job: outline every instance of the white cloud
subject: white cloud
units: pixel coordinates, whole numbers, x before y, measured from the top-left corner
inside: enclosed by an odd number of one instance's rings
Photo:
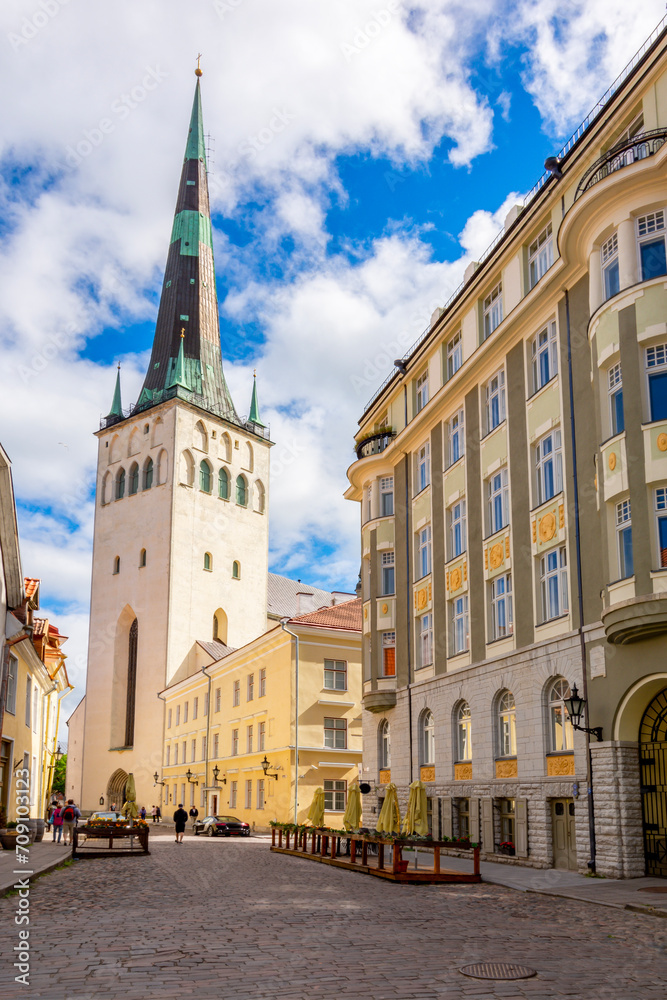
[[[525,195],[515,192],[510,192],[501,205],[494,213],[486,210],[477,210],[469,218],[459,236],[459,241],[469,259],[479,261],[492,242],[503,228],[507,214],[516,205],[522,205]]]

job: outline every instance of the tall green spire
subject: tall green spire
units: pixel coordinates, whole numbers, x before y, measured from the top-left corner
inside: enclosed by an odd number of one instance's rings
[[[121,386],[120,383],[120,362],[118,362],[117,371],[117,375],[111,410],[108,415],[108,417],[113,417],[122,418]]]
[[[180,386],[188,390],[191,389],[186,376],[185,366],[184,349],[183,345],[185,336],[184,329],[181,333],[179,349],[174,369],[173,376],[167,388],[171,388],[176,386]]]
[[[248,421],[262,427],[266,426],[262,422],[260,418],[256,382],[256,371],[253,374],[253,385],[250,410]]]
[[[199,77],[197,80],[185,153],[184,160],[199,160],[206,165],[206,158],[203,127],[203,121]]]

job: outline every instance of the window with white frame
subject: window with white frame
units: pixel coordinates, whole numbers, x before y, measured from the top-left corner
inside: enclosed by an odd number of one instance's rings
[[[512,634],[513,628],[512,585],[511,574],[507,573],[494,578],[490,583],[491,595],[491,617],[492,639],[499,639]]]
[[[14,716],[16,713],[17,684],[18,672],[18,658],[14,655],[9,653],[8,676],[5,710]]]
[[[181,745],[182,753],[182,762],[183,764],[187,763],[187,741],[183,740]]]
[[[449,466],[453,465],[464,454],[465,448],[464,425],[464,410],[460,408],[450,419],[447,423],[447,458]]]
[[[166,751],[166,755],[165,766],[170,766],[171,750],[171,746],[167,744]]]
[[[529,283],[531,290],[540,279],[553,264],[553,250],[552,225],[550,222],[529,246],[528,256],[529,270]]]
[[[347,783],[345,780],[323,779],[325,811],[332,812],[344,812],[347,806]]]
[[[552,431],[537,442],[535,449],[536,499],[538,505],[550,499],[562,491],[562,464],[561,431],[557,429]]]
[[[615,231],[602,245],[601,250],[601,262],[604,296],[605,301],[619,292],[620,287],[619,270],[618,247],[618,236]]]
[[[486,386],[485,393],[485,416],[486,432],[488,433],[505,420],[506,411],[505,398],[505,374],[503,369],[494,375],[489,381]]]
[[[641,273],[641,281],[665,275],[667,271],[667,262],[665,242],[666,231],[664,210],[659,210],[637,218],[637,232]]]
[[[608,369],[608,388],[610,415],[610,427],[612,436],[623,432],[625,428],[624,423],[623,391],[621,363],[616,363]]]
[[[259,697],[263,697],[266,696],[266,688],[267,672],[266,668],[261,668],[259,672]]]
[[[428,367],[417,377],[415,384],[416,396],[416,413],[420,412],[428,402],[429,398],[429,378]]]
[[[198,717],[199,698],[196,696],[193,700],[193,714],[192,716],[194,722]]]
[[[239,751],[239,728],[232,729],[231,753],[232,757],[238,755]]]
[[[330,659],[324,659],[324,688],[328,690],[341,690],[343,691],[347,689],[347,661]]]
[[[254,698],[254,673],[250,673],[247,678],[247,701],[252,701]]]
[[[644,129],[644,122],[643,113],[640,113],[631,123],[618,137],[611,148],[617,147],[640,135]],[[638,158],[642,158],[641,154]]]
[[[230,797],[229,802],[230,808],[235,810],[237,807],[238,785],[238,781],[234,780],[230,782]]]
[[[184,711],[183,722],[186,723],[188,722],[189,706],[189,702],[186,701],[184,704]]]
[[[33,689],[32,723],[33,732],[37,732],[38,724],[38,712],[39,700],[38,702],[39,694],[38,689],[36,683]]]
[[[615,511],[616,529],[618,546],[619,574],[620,578],[627,578],[634,574],[633,561],[632,530],[631,519],[631,504],[629,499],[624,499],[616,504]]]
[[[334,749],[346,749],[347,745],[347,720],[338,718],[324,718],[324,747]]]
[[[215,733],[213,736],[213,751],[212,755],[216,760],[219,756],[219,734]]]
[[[180,723],[180,711],[181,713],[180,705],[176,705],[176,713],[175,724],[177,727]]]
[[[396,636],[395,631],[382,632],[382,676],[396,676],[396,661],[395,656]]]
[[[484,339],[488,338],[493,331],[497,328],[502,321],[503,317],[502,290],[502,282],[500,282],[490,293],[484,300],[483,309]]]
[[[430,446],[427,441],[419,450],[417,454],[417,492],[420,492],[430,484]]]
[[[257,747],[258,751],[265,751],[266,733],[266,722],[260,722],[258,725],[258,745]]]
[[[471,711],[468,702],[463,702],[459,707],[457,714],[457,757],[458,761],[468,761],[472,760],[471,719]]]
[[[435,763],[435,726],[433,714],[430,710],[425,709],[420,716],[420,738],[419,742],[420,752],[420,765],[431,765]]]
[[[492,534],[506,526],[509,521],[509,502],[508,469],[504,467],[489,477],[486,482],[487,502],[487,517],[488,533]]]
[[[257,809],[260,810],[264,809],[265,805],[265,779],[258,779],[257,784]]]
[[[431,527],[427,525],[417,533],[418,548],[417,555],[416,580],[428,575],[431,571]]]
[[[204,760],[206,759],[207,749],[207,737],[203,735],[201,743],[202,748],[201,753],[201,759]]]
[[[247,747],[246,752],[251,754],[253,751],[253,725],[246,726],[246,743]]]
[[[552,685],[549,692],[550,744],[552,752],[573,751],[573,727],[565,703],[570,696],[569,684],[563,678],[559,678]]]
[[[448,342],[446,348],[446,378],[449,379],[459,370],[462,365],[462,335],[460,330]]]
[[[215,690],[214,705],[214,712],[216,713],[221,711],[221,688],[217,686]]]
[[[658,553],[658,565],[662,568],[667,567],[667,487],[660,487],[655,490],[655,507]]]
[[[505,691],[501,696],[498,703],[498,748],[500,757],[516,757],[516,709],[514,695],[509,691]]]
[[[551,380],[558,372],[558,342],[555,322],[551,322],[534,336],[531,345],[531,364],[533,392],[537,391]]]
[[[381,593],[383,596],[388,595],[393,595],[395,592],[395,580],[394,551],[389,552],[383,552],[381,555]]]
[[[238,707],[240,704],[240,680],[235,680],[233,683],[233,707]]]
[[[455,558],[466,551],[467,544],[466,531],[466,500],[459,500],[449,508],[449,514],[450,541],[449,550],[449,559]]]
[[[196,738],[191,740],[191,759],[194,763],[196,760],[196,742],[197,744]]]
[[[179,750],[178,743],[175,743],[174,746],[174,762],[173,760],[174,765],[178,765],[178,754]]]
[[[390,516],[394,514],[394,480],[393,476],[380,477],[380,516]]]
[[[567,560],[566,547],[562,546],[549,552],[540,558],[540,581],[542,621],[547,621],[565,614],[569,607]]]
[[[469,630],[468,615],[468,596],[464,595],[456,598],[451,602],[452,633],[452,654],[455,655],[467,651],[468,647]]]
[[[366,516],[366,520],[372,520],[372,488],[370,485],[366,487],[365,496],[366,498],[365,502]]]
[[[391,768],[391,753],[390,730],[390,724],[387,719],[383,719],[378,728],[378,757],[379,769],[385,770]]]
[[[170,708],[167,713],[167,728],[171,728],[172,726],[172,709]]]
[[[648,393],[650,413],[650,420],[655,421],[667,419],[667,342],[646,348],[645,354],[648,385]]]
[[[418,655],[418,666],[423,667],[433,662],[433,654],[432,650],[433,642],[433,621],[431,612],[419,617],[417,625],[418,631],[417,639]]]
[[[245,809],[252,809],[252,779],[246,779],[245,784]]]

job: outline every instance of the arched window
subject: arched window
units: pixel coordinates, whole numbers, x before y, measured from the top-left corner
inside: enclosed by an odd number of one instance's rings
[[[208,438],[206,430],[202,421],[198,421],[194,428],[193,441],[194,447],[201,451],[208,452]]]
[[[151,438],[151,448],[162,444],[164,426],[162,418],[158,417],[153,427],[153,430]]]
[[[379,769],[382,770],[390,769],[391,765],[390,725],[388,719],[383,719],[380,724],[378,730],[378,753]]]
[[[218,640],[219,636],[219,625],[217,615],[214,614],[213,619],[213,634],[212,636],[213,640]]]
[[[229,500],[229,491],[230,483],[228,471],[222,466],[219,471],[218,480],[218,487],[219,497],[225,500]]]
[[[120,558],[121,557],[117,556],[114,558],[113,569],[113,574],[115,575],[119,574],[120,570]]]
[[[500,757],[516,757],[516,716],[515,699],[511,692],[505,691],[498,700],[498,749]]]
[[[240,579],[241,574],[240,565],[239,561],[234,561],[232,565],[232,575],[233,579]]]
[[[559,678],[551,686],[549,696],[550,738],[551,750],[555,752],[573,750],[573,729],[564,700],[570,697],[570,690],[568,682],[564,678]]]
[[[125,747],[133,746],[134,735],[136,689],[137,661],[138,631],[138,623],[136,617],[130,626],[129,636],[127,686],[126,711],[125,740]]]
[[[252,445],[248,442],[245,447],[246,454],[245,457],[245,467],[248,471],[252,472],[254,468],[254,457]]]
[[[255,511],[263,514],[265,510],[265,488],[263,484],[259,479],[255,483]]]
[[[213,615],[213,639],[225,644],[227,643],[228,621],[227,616],[222,608],[218,608]]]
[[[157,486],[166,483],[168,474],[168,452],[163,448],[158,455],[157,470]]]
[[[129,473],[129,489],[128,491],[129,495],[134,495],[138,492],[139,484],[139,467],[136,462],[131,465]]]
[[[115,493],[115,499],[117,500],[123,498],[125,493],[125,472],[124,468],[120,468],[116,474]]]
[[[226,463],[231,463],[232,451],[231,437],[226,432],[222,434],[220,441],[220,456]]]
[[[207,460],[203,460],[200,464],[200,490],[207,493],[211,493],[211,468]]]
[[[204,555],[204,569],[208,571],[212,571],[212,555],[207,551]]]
[[[109,449],[109,464],[113,464],[121,458],[121,448],[120,437],[116,434],[112,440]]]
[[[113,498],[113,477],[111,472],[107,471],[103,478],[101,497],[101,501],[102,505],[108,504]]]
[[[152,458],[149,457],[144,465],[143,476],[143,490],[147,490],[151,488],[153,484],[154,467]]]
[[[435,727],[433,713],[427,709],[422,712],[420,719],[420,765],[429,765],[435,763]]]
[[[128,449],[127,453],[128,457],[138,454],[140,452],[142,443],[139,430],[136,426],[131,433],[128,444]]]
[[[247,506],[247,481],[243,475],[239,475],[236,480],[236,505]]]
[[[146,566],[147,556],[146,549],[142,549],[140,553],[139,567],[141,568]]]
[[[187,449],[181,453],[179,481],[188,486],[194,486],[194,479],[195,467],[193,458],[191,454]]]
[[[457,757],[459,761],[468,761],[472,760],[471,728],[471,713],[470,708],[467,702],[462,702],[457,713]]]

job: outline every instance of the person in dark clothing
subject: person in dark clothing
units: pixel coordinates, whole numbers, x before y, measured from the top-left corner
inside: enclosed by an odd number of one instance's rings
[[[189,810],[189,815],[193,824],[193,828],[198,816],[198,810],[195,805]]]
[[[175,824],[176,843],[183,843],[183,837],[188,817],[187,813],[184,809],[182,804],[179,804],[178,808],[173,815],[173,820]]]

